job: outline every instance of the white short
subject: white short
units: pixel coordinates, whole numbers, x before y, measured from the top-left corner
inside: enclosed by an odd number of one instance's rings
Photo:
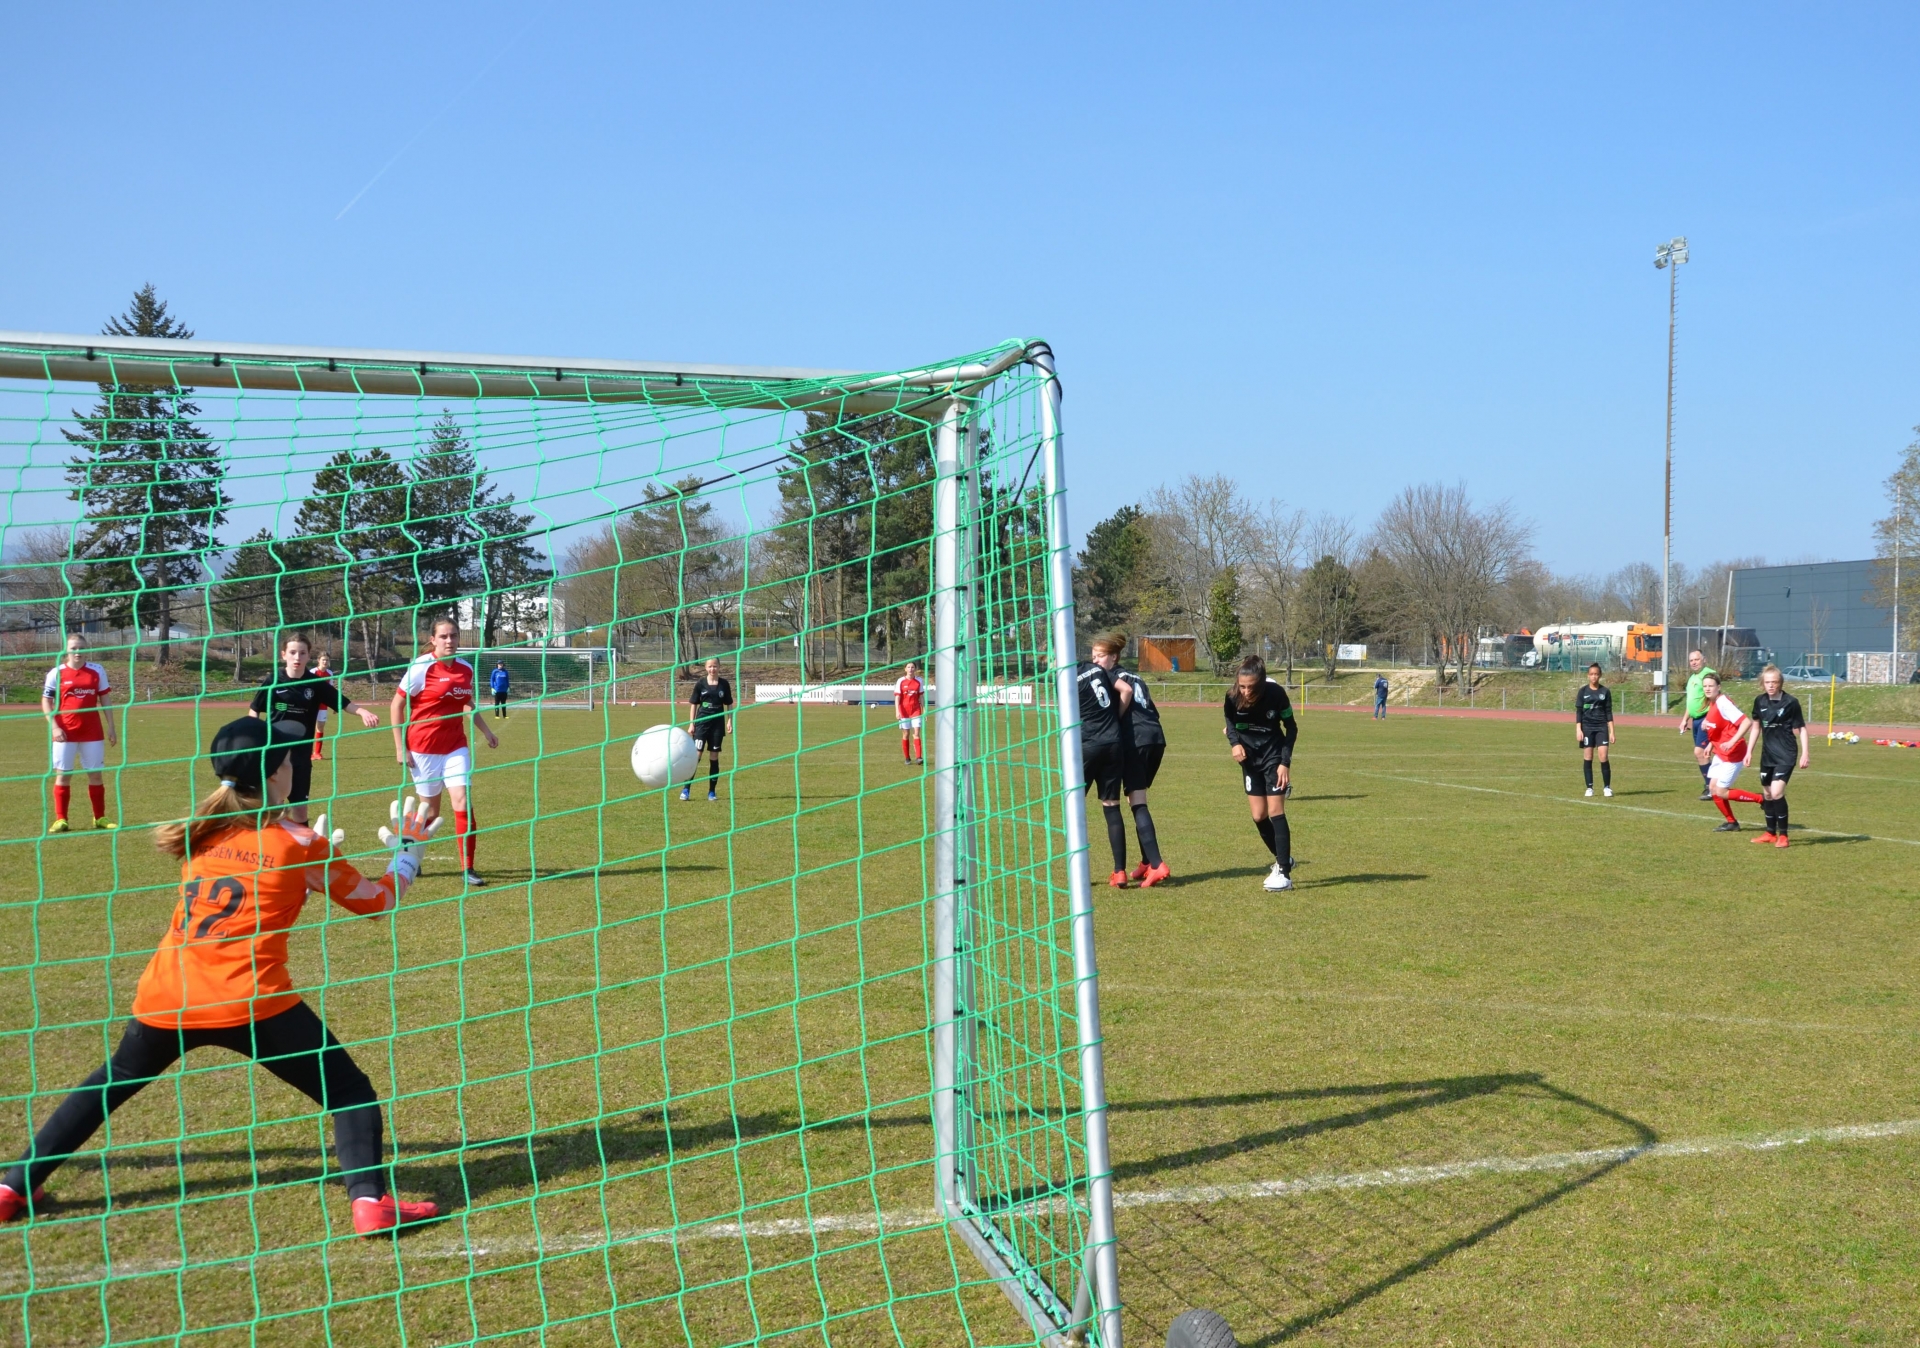
[[[417,793],[422,797],[437,797],[445,785],[466,789],[469,785],[472,768],[471,749],[467,745],[446,754],[434,754],[409,751],[410,768]]]
[[[909,717],[899,718],[898,724],[902,731],[919,731],[922,727],[923,718],[920,714]]]
[[[53,770],[65,773],[83,769],[90,772],[102,771],[105,763],[105,744],[103,740],[54,742],[51,746],[51,757]]]
[[[1745,766],[1744,762],[1726,760],[1715,757],[1708,766],[1708,776],[1710,784],[1729,789]]]

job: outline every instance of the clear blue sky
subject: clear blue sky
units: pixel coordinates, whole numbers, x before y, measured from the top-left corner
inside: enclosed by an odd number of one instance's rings
[[[1666,294],[1653,246],[1685,233],[1694,258],[1681,275],[1676,556],[1860,557],[1884,478],[1920,416],[1920,10],[1912,6],[1485,7],[1463,18],[1452,7],[788,6],[528,7],[487,5],[19,7],[9,15],[5,69],[14,121],[0,222],[0,328],[90,332],[148,279],[205,338],[863,368],[898,367],[1032,334],[1055,343],[1066,385],[1075,531],[1181,470],[1228,471],[1252,492],[1367,520],[1405,482],[1462,478],[1479,499],[1507,498],[1538,523],[1538,553],[1557,568],[1599,571],[1658,555]]]

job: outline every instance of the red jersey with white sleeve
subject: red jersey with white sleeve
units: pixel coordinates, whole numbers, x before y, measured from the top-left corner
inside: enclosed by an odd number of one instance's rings
[[[917,677],[902,676],[894,685],[894,693],[898,715],[903,718],[921,715],[923,710],[924,682]]]
[[[1723,761],[1737,763],[1746,762],[1748,719],[1726,695],[1721,694],[1710,706],[1703,725],[1715,756]]]
[[[43,687],[43,696],[55,702],[54,722],[67,742],[74,743],[104,740],[104,733],[99,708],[102,697],[112,689],[105,669],[99,664],[86,662],[78,669],[69,668],[64,661],[49,672]]]
[[[468,746],[465,718],[473,713],[476,702],[476,680],[472,666],[459,658],[440,660],[429,654],[418,657],[410,664],[400,683],[409,698],[407,746],[412,752],[426,754],[447,754]]]

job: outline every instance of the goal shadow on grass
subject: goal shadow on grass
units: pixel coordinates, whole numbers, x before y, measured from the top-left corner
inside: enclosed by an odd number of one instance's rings
[[[1168,1112],[1174,1138],[1202,1134],[1199,1142],[1114,1166],[1123,1199],[1119,1216],[1122,1279],[1134,1335],[1157,1343],[1175,1314],[1192,1305],[1210,1305],[1227,1316],[1248,1348],[1263,1348],[1334,1331],[1345,1317],[1362,1311],[1363,1321],[1345,1326],[1364,1340],[1375,1326],[1363,1319],[1367,1304],[1618,1170],[1658,1139],[1647,1124],[1527,1072],[1334,1086],[1115,1107]],[[1283,1115],[1265,1128],[1218,1127],[1208,1116],[1269,1117]],[[1548,1161],[1504,1166],[1485,1157],[1540,1158]]]

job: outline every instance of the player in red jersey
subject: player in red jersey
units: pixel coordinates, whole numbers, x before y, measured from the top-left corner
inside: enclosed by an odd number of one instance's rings
[[[916,663],[910,661],[906,663],[904,675],[894,684],[894,703],[902,740],[903,759],[909,764],[923,764],[921,729],[923,722],[925,684],[918,676]]]
[[[438,1216],[436,1204],[398,1201],[388,1191],[380,1105],[370,1078],[298,993],[287,965],[287,944],[309,894],[318,892],[358,916],[377,917],[393,911],[415,876],[434,827],[421,810],[393,805],[394,833],[382,828],[382,841],[395,851],[383,877],[366,879],[332,849],[345,836],[291,822],[279,808],[291,786],[293,753],[305,754],[311,742],[304,724],[243,718],[220,728],[209,748],[219,786],[197,804],[192,818],[155,829],[155,846],[180,860],[180,900],[134,994],[131,1018],[114,1053],[45,1118],[25,1155],[0,1177],[0,1221],[11,1220],[45,1204],[44,1180],[83,1147],[113,1112],[195,1048],[219,1047],[254,1060],[332,1115],[340,1171],[350,1194],[353,1228],[370,1236]]]
[[[1717,675],[1710,672],[1703,677],[1703,688],[1709,709],[1703,723],[1713,761],[1709,764],[1708,779],[1711,796],[1724,821],[1715,831],[1740,832],[1740,827],[1731,810],[1729,801],[1763,804],[1765,799],[1758,794],[1736,789],[1732,786],[1747,762],[1749,720],[1730,699],[1723,695]]]
[[[470,664],[458,658],[458,627],[452,618],[440,618],[431,626],[431,653],[418,656],[409,666],[391,702],[390,713],[397,762],[410,769],[416,789],[428,806],[428,819],[439,817],[442,790],[450,798],[465,882],[473,887],[485,884],[475,868],[477,832],[469,801],[472,759],[463,721],[468,715],[491,749],[499,747],[497,738],[486,723],[477,699],[475,674]]]
[[[324,743],[329,711],[324,705],[318,710],[311,756],[312,761],[322,761],[324,757]],[[330,654],[323,650],[317,663],[310,671],[311,675],[330,684],[333,676],[330,666]]]
[[[106,817],[104,771],[106,743],[117,747],[117,730],[109,706],[112,688],[105,668],[86,659],[84,637],[76,633],[67,637],[65,658],[45,678],[41,706],[50,730],[53,781],[52,792],[55,818],[48,832],[68,833],[71,792],[67,777],[81,767],[88,773],[88,791],[96,828],[115,829],[118,823]]]

